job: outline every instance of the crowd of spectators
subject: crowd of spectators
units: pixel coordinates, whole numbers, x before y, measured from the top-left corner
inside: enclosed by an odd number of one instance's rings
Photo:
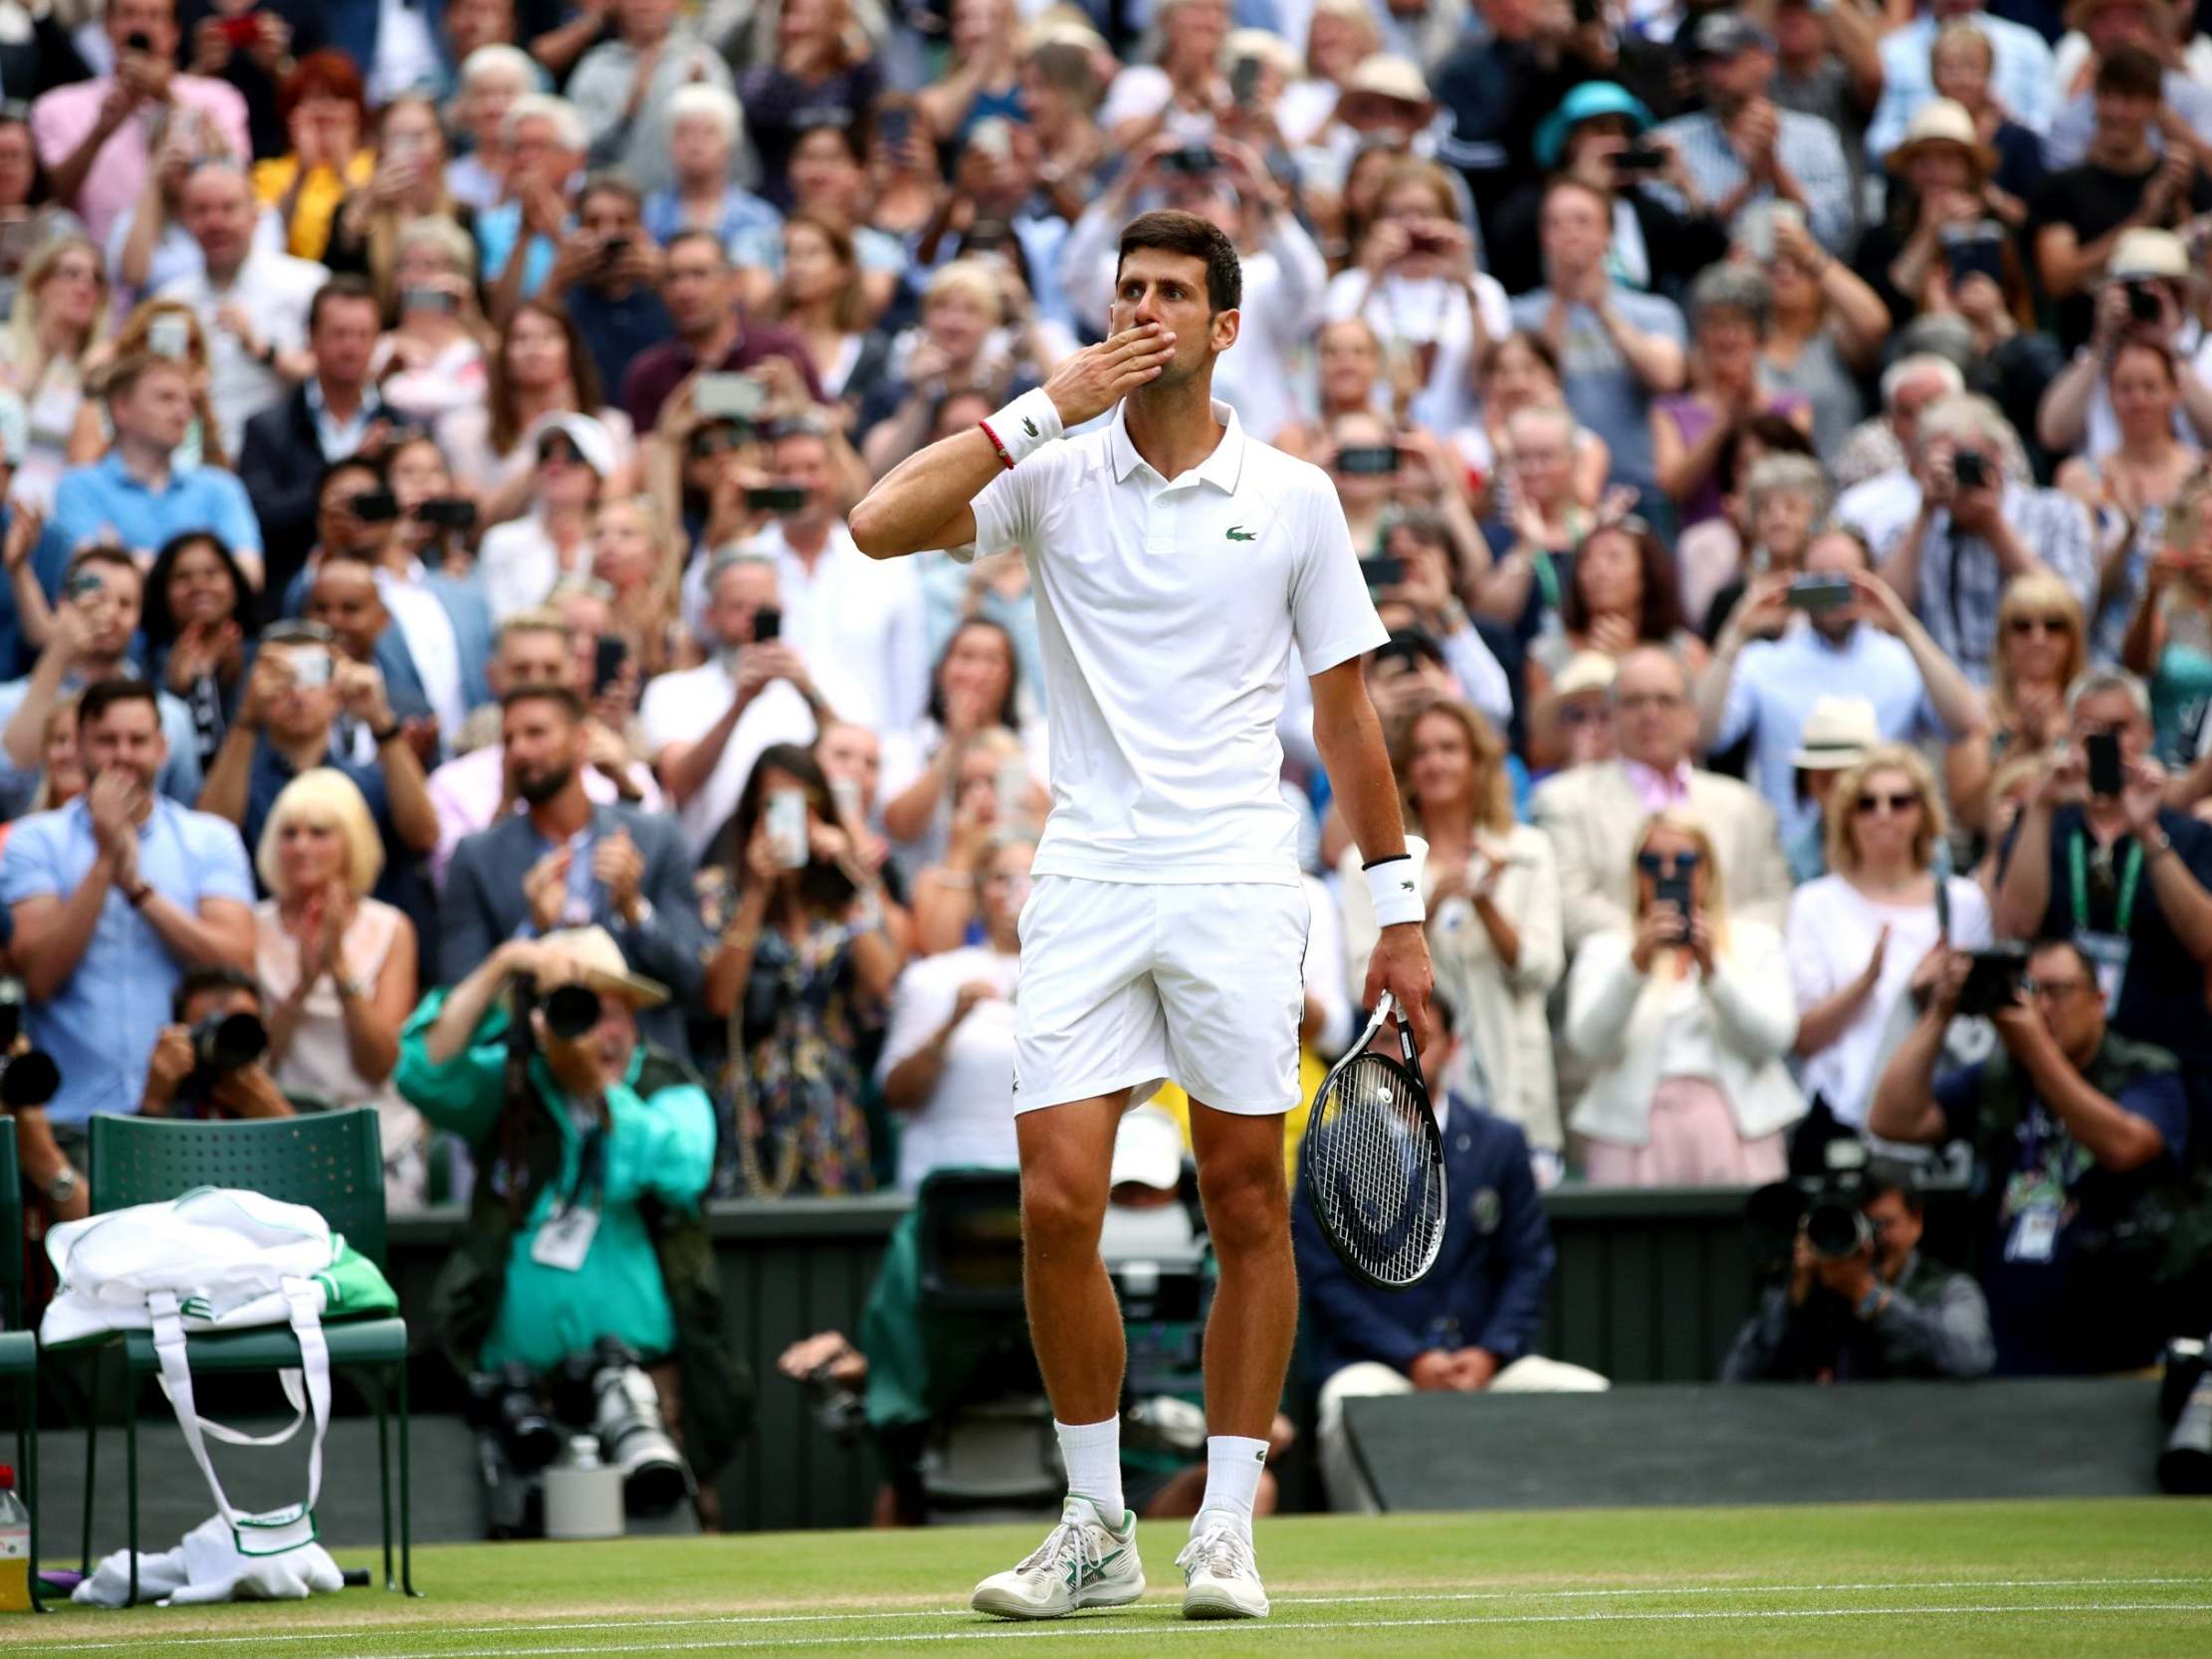
[[[24,1173],[50,1219],[84,1213],[84,1124],[100,1110],[253,1116],[336,1104],[377,1110],[393,1206],[462,1200],[497,1151],[457,1067],[497,1039],[499,973],[553,972],[534,940],[583,932],[631,975],[618,1042],[576,1075],[688,1063],[713,1114],[672,1083],[614,1115],[683,1145],[673,1200],[912,1190],[933,1167],[1013,1162],[1010,1010],[1030,850],[1053,798],[1037,605],[1019,553],[869,560],[845,516],[906,455],[987,415],[1104,330],[1120,225],[1156,205],[1214,220],[1244,260],[1243,327],[1216,382],[1242,427],[1328,474],[1391,636],[1366,667],[1426,865],[1432,951],[1455,1019],[1438,1095],[1514,1127],[1536,1183],[1746,1184],[1781,1176],[1800,1126],[1975,1150],[1997,1362],[2027,1369],[2142,1361],[2162,1334],[2135,1222],[2197,1203],[2212,1133],[2212,51],[2187,0],[4,0],[0,50],[0,800],[8,956],[62,1091],[20,1123]],[[1279,728],[1314,916],[1305,962],[1308,1087],[1348,1040],[1374,928],[1294,676]],[[262,1018],[266,1075],[183,1089],[195,1009]],[[2018,995],[1958,1014],[1970,952],[2034,945]],[[1481,1386],[1520,1351],[1412,1371],[1416,1386]],[[2053,1341],[2058,1306],[2098,1308],[2098,1341]]]

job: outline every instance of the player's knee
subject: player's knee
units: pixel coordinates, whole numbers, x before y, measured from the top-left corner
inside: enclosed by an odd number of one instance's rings
[[[1289,1200],[1279,1153],[1232,1160],[1215,1159],[1200,1171],[1200,1185],[1211,1242],[1218,1255],[1230,1256],[1287,1246]]]
[[[1024,1240],[1030,1252],[1049,1257],[1096,1252],[1108,1196],[1103,1182],[1049,1167],[1032,1167],[1024,1171],[1020,1190]]]

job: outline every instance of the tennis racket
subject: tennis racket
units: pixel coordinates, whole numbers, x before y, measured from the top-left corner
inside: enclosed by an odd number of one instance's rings
[[[1324,1237],[1346,1268],[1368,1285],[1387,1290],[1408,1289],[1427,1275],[1439,1257],[1446,1210],[1446,1177],[1443,1143],[1407,1022],[1399,1021],[1400,1060],[1368,1047],[1397,1007],[1387,992],[1354,1050],[1331,1071],[1315,1096],[1302,1146],[1302,1181]]]

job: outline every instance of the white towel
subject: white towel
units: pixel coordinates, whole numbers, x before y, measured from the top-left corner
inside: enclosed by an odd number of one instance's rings
[[[177,1550],[138,1555],[139,1600],[176,1605],[259,1599],[303,1599],[315,1592],[334,1592],[344,1587],[341,1571],[321,1545],[310,1543],[274,1555],[245,1555],[237,1550],[234,1532],[219,1515],[186,1533]],[[78,1585],[72,1596],[75,1601],[107,1607],[125,1605],[129,1579],[127,1552],[118,1551],[104,1557],[92,1575]]]

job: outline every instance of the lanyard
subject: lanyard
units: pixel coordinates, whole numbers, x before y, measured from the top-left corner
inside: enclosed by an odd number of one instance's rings
[[[2112,933],[2123,937],[2127,934],[2142,868],[2143,858],[2141,843],[2130,841],[2120,878]],[[2069,842],[2070,880],[2075,928],[2079,931],[2089,928],[2085,842],[2087,835],[2078,831]]]

